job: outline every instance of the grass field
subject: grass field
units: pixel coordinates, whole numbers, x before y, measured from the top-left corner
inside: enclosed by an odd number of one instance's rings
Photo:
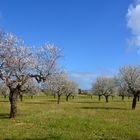
[[[56,104],[56,100],[51,97],[43,96],[39,96],[32,99],[25,97],[22,103],[18,100],[18,115],[16,119],[9,119],[9,103],[7,98],[6,100],[2,97],[0,97],[0,140],[18,140],[22,139],[33,140],[140,140],[140,103],[137,104],[136,110],[131,110],[131,99],[126,98],[124,102],[122,102],[120,97],[114,98],[115,100],[109,99],[109,103],[105,103],[104,97],[100,103],[96,97],[91,98],[84,96],[76,97],[68,102],[65,102],[65,98],[63,97],[59,105]]]

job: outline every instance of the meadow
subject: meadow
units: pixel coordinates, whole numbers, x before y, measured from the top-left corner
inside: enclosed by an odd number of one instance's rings
[[[30,97],[24,97],[22,102],[18,101],[18,113],[16,119],[9,119],[9,103],[8,98],[6,99],[0,96],[0,140],[140,140],[140,103],[137,104],[136,110],[131,110],[131,106],[132,98],[130,99],[125,98],[125,100],[121,102],[121,97],[116,97],[112,100],[110,97],[108,104],[103,97],[99,103],[97,96],[92,99],[87,96],[76,96],[75,99],[70,99],[69,102],[65,102],[65,97],[62,97],[59,105],[57,104],[55,99],[51,96],[37,96],[33,98],[35,99],[30,99]]]

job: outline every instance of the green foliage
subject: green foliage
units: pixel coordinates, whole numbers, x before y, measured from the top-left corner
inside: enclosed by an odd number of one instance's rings
[[[132,99],[126,99],[122,102],[120,97],[114,97],[114,100],[110,99],[110,102],[106,104],[104,98],[99,102],[97,97],[90,98],[86,96],[79,96],[74,98],[76,99],[72,99],[68,102],[65,102],[65,97],[61,97],[61,104],[57,105],[56,101],[53,97],[49,96],[38,96],[31,100],[30,97],[26,97],[22,103],[18,101],[18,114],[16,119],[9,119],[9,104],[8,99],[4,99],[3,97],[0,97],[0,139],[3,140],[64,140],[140,140],[140,102],[135,110],[131,110],[131,105]]]

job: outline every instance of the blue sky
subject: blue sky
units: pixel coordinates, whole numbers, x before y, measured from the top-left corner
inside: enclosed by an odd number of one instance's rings
[[[46,42],[53,43],[62,48],[64,56],[63,61],[63,65],[68,72],[70,79],[74,80],[78,82],[81,88],[86,89],[91,88],[91,82],[94,81],[97,76],[101,75],[105,75],[110,76],[116,73],[120,66],[128,64],[139,64],[140,60],[139,52],[140,40],[140,27],[136,26],[137,21],[140,14],[139,6],[136,11],[136,6],[140,4],[134,0],[0,0],[0,27],[8,32],[12,32],[17,35],[24,39],[25,43],[30,46],[35,45],[40,45]],[[130,43],[132,47],[130,47]]]

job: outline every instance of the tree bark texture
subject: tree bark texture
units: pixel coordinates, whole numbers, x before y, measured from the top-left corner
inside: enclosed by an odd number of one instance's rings
[[[17,113],[17,97],[18,95],[17,90],[10,90],[9,100],[10,102],[10,118],[15,118]]]

